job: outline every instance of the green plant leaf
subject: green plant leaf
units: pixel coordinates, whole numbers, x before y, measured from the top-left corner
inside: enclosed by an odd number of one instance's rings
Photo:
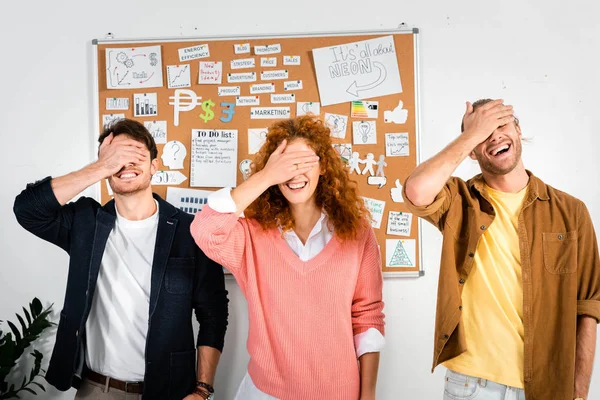
[[[20,390],[26,391],[35,395],[37,395],[37,393],[32,389],[24,387],[25,388],[23,388]]]
[[[9,326],[11,329],[15,337],[17,343],[19,343],[22,339],[21,335],[18,330],[16,326],[11,322],[10,321],[6,321]]]
[[[34,298],[31,304],[34,317],[36,317],[42,312],[43,308],[43,307],[39,299],[37,297],[35,298]]]
[[[27,381],[26,376],[23,377],[23,383],[22,381],[21,387],[24,387]]]
[[[22,307],[23,310],[26,318],[28,322],[28,324],[32,324],[31,323],[32,320],[30,315],[29,313],[25,307]]]
[[[43,391],[45,392],[46,391],[44,387],[44,386],[37,382],[33,381],[31,383],[36,385],[37,386]]]

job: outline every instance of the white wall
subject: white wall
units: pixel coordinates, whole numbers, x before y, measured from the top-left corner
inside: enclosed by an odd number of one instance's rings
[[[119,38],[354,30],[394,28],[401,22],[421,29],[422,157],[430,157],[457,134],[465,101],[485,97],[502,97],[515,106],[525,135],[534,140],[524,148],[525,165],[549,183],[586,201],[596,226],[600,229],[599,157],[598,71],[600,40],[600,3],[573,0],[566,3],[553,0],[488,2],[472,0],[458,1],[377,1],[363,2],[306,0],[298,3],[271,0],[204,2],[186,0],[133,2],[109,0],[93,3],[78,0],[46,1],[4,1],[0,15],[0,134],[4,172],[0,200],[0,318],[7,319],[35,296],[61,309],[65,288],[67,257],[62,251],[33,237],[18,226],[12,213],[13,198],[29,182],[48,175],[60,175],[81,167],[92,160],[92,73],[91,40],[112,32]],[[441,236],[428,225],[423,230],[425,278],[385,280],[388,346],[382,355],[378,391],[378,399],[442,399],[442,368],[430,375],[434,316]],[[217,376],[218,399],[231,399],[246,366],[245,338],[247,333],[246,304],[235,283],[230,280],[231,316],[225,351]],[[600,361],[597,361],[590,398],[600,398]],[[466,161],[459,169],[458,174],[467,178],[478,171],[474,164]],[[71,399],[74,392],[60,393],[53,391],[46,398]],[[51,335],[44,347],[50,349],[53,342]]]

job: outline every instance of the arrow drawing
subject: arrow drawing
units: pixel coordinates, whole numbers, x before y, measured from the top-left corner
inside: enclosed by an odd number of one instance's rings
[[[379,71],[379,77],[374,81],[365,85],[360,85],[362,86],[357,85],[356,79],[352,83],[347,90],[348,93],[356,97],[359,97],[359,92],[362,92],[370,90],[378,86],[384,82],[387,77],[387,72],[385,66],[379,62],[376,61],[372,63]]]

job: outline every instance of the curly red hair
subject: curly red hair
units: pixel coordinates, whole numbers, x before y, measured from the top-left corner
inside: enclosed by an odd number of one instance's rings
[[[310,116],[303,116],[281,121],[274,124],[269,128],[265,143],[257,154],[252,169],[252,173],[256,173],[264,168],[270,156],[284,139],[289,143],[297,139],[304,139],[320,158],[321,175],[315,192],[316,203],[327,215],[336,235],[342,240],[356,238],[370,216],[362,198],[358,193],[357,184],[349,178],[349,170],[332,145],[329,128],[320,120]],[[274,185],[261,194],[245,211],[246,217],[254,219],[265,229],[281,226],[284,231],[293,229],[295,225],[289,204],[277,185]]]

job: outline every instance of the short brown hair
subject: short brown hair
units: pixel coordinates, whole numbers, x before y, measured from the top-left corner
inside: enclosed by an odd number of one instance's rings
[[[472,103],[473,108],[473,112],[474,111],[478,108],[494,100],[492,99],[487,98],[485,99],[479,99]],[[519,126],[519,120],[515,115],[514,117],[514,122],[516,126]],[[465,131],[464,130],[464,122],[461,121],[461,132]]]
[[[141,143],[145,144],[150,153],[151,160],[157,158],[158,152],[154,138],[152,136],[143,124],[135,120],[129,119],[118,119],[104,126],[103,130],[98,140],[100,146],[106,138],[108,136],[112,133],[114,137],[124,134]]]

